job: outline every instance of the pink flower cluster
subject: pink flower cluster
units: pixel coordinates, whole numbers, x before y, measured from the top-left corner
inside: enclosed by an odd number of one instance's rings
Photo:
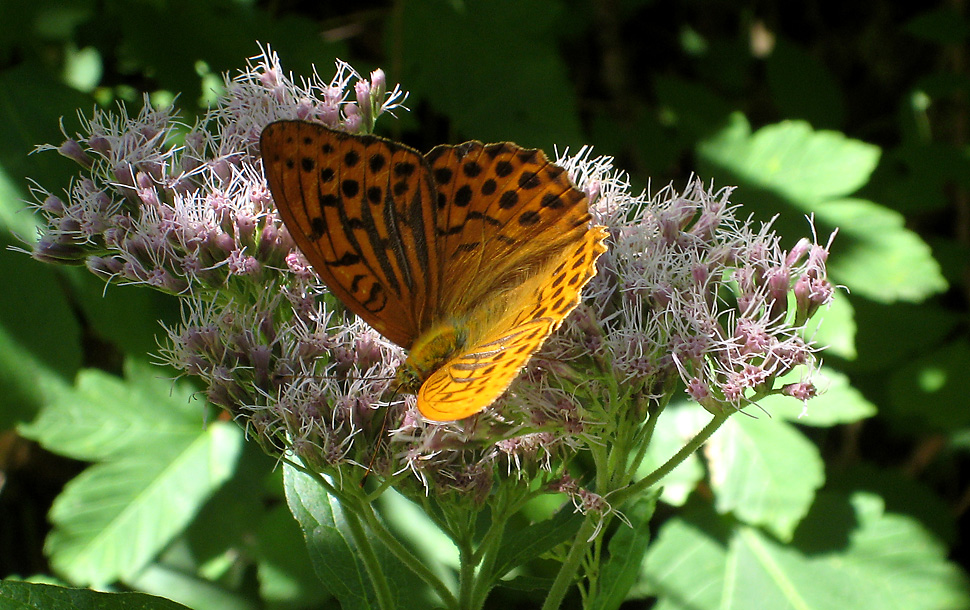
[[[282,118],[313,120],[353,133],[371,132],[378,116],[400,107],[406,96],[396,86],[389,92],[380,70],[365,79],[340,61],[333,79],[296,82],[284,73],[276,56],[267,51],[227,86],[219,105],[192,127],[181,124],[171,110],[145,108],[138,114],[98,111],[57,150],[80,165],[81,173],[63,197],[38,189],[36,207],[46,226],[32,250],[35,258],[53,263],[82,264],[109,282],[144,284],[183,298],[183,323],[171,329],[161,355],[171,366],[205,381],[208,400],[230,412],[268,451],[294,455],[321,471],[362,474],[366,466],[385,476],[413,473],[409,483],[427,489],[459,489],[475,502],[483,502],[497,477],[523,482],[552,474],[586,446],[608,444],[623,426],[638,427],[680,391],[714,412],[742,408],[766,394],[782,392],[805,400],[815,392],[810,382],[779,386],[775,381],[798,365],[813,366],[815,349],[803,336],[804,323],[832,298],[824,267],[828,247],[804,239],[785,252],[770,227],[736,219],[727,188],[713,193],[694,180],[681,195],[668,187],[652,198],[631,194],[628,180],[605,158],[591,158],[588,151],[558,160],[590,198],[596,222],[607,226],[612,237],[584,301],[496,405],[476,417],[442,425],[422,420],[409,398],[389,390],[402,351],[341,308],[318,282],[279,219],[263,178],[257,142],[264,125]]]

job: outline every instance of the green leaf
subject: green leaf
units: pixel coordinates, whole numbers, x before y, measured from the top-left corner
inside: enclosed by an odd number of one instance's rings
[[[623,509],[623,513],[630,523],[621,525],[608,544],[609,558],[602,564],[599,590],[590,607],[599,610],[617,610],[626,599],[631,588],[638,578],[644,555],[651,538],[649,525],[656,507],[657,495],[653,493],[638,499]]]
[[[656,610],[748,610],[753,607],[777,610],[895,610],[908,607],[923,610],[949,610],[970,607],[966,578],[958,567],[945,561],[946,549],[911,518],[884,512],[879,497],[863,493],[854,494],[849,503],[841,496],[823,493],[797,533],[795,544],[785,546],[756,529],[740,524],[729,530],[709,511],[696,511],[664,524],[644,563],[645,577],[661,597]]]
[[[202,433],[204,424],[202,404],[191,399],[192,388],[183,383],[176,384],[161,377],[164,370],[133,362],[128,365],[125,381],[100,370],[84,370],[78,376],[75,387],[59,386],[51,388],[49,403],[39,417],[32,423],[20,427],[20,433],[39,442],[51,451],[81,460],[103,460],[131,456],[138,457],[146,446],[183,448],[196,441]]]
[[[24,203],[24,193],[8,172],[0,164],[0,226],[14,235],[18,242],[33,243],[36,239],[37,230],[40,224]],[[13,254],[6,252],[3,254],[8,255]]]
[[[827,480],[827,488],[848,494],[863,491],[879,496],[883,499],[887,512],[900,513],[916,519],[937,538],[952,547],[959,538],[956,520],[961,516],[952,510],[952,505],[932,487],[933,481],[924,482],[894,466],[880,467],[860,461],[843,469],[834,469],[835,473]]]
[[[749,125],[743,116],[735,115],[732,124],[715,136],[697,145],[701,160],[728,171],[744,184],[758,187],[782,196],[810,212],[809,204],[847,195],[857,190],[867,182],[879,159],[879,147],[849,138],[837,131],[814,131],[808,123],[800,121],[788,121],[766,126],[751,135]]]
[[[515,139],[520,145],[550,149],[553,145],[577,147],[582,144],[575,91],[567,76],[567,68],[557,48],[556,31],[557,5],[539,0],[469,0],[459,3],[441,0],[404,4],[401,28],[403,49],[395,49],[394,56],[404,57],[403,81],[414,97],[426,100],[436,109],[449,117],[455,130],[467,137],[491,142]]]
[[[17,290],[5,290],[0,297],[0,429],[6,429],[18,422],[31,420],[46,400],[48,389],[69,383],[81,364],[80,329],[70,304],[65,298],[59,275],[55,270],[32,259],[24,253],[8,250],[6,240],[0,240],[0,275]]]
[[[68,484],[51,509],[50,518],[55,527],[46,544],[54,568],[72,582],[103,586],[116,580],[133,577],[177,535],[181,532],[216,489],[231,476],[243,439],[239,428],[231,424],[216,422],[198,434],[191,443],[176,445],[158,442],[142,445],[139,452],[117,457],[112,461],[91,466]]]
[[[460,567],[460,559],[458,550],[454,544],[419,506],[392,488],[382,494],[379,500],[382,515],[390,529],[400,538],[408,541],[412,552],[423,559],[425,565],[432,569],[441,578],[454,581],[454,575]]]
[[[67,186],[69,178],[79,167],[52,150],[27,157],[37,145],[49,142],[59,145],[65,137],[59,132],[59,118],[67,116],[73,117],[79,108],[91,107],[91,99],[53,78],[44,64],[27,62],[12,69],[0,71],[0,142],[4,143],[0,150],[0,224],[24,239],[32,240],[35,236],[36,221],[22,200],[27,192],[28,183],[26,177],[32,176],[54,193]],[[69,131],[74,122],[68,118],[65,122]]]
[[[516,528],[510,527],[506,531],[493,568],[493,579],[497,580],[517,568],[553,549],[560,544],[572,540],[584,520],[584,516],[566,505],[550,519]]]
[[[892,150],[880,164],[879,175],[872,183],[874,199],[907,216],[924,216],[935,211],[945,212],[951,203],[947,190],[950,185],[965,185],[970,177],[970,159],[963,148],[950,143],[927,141],[924,131],[926,122],[925,110],[915,101],[928,93],[921,90],[919,94],[910,92],[907,116],[913,124],[909,142]],[[962,95],[967,86],[963,77],[954,76],[953,90],[937,94],[940,98],[949,99],[954,95]]]
[[[738,194],[763,213],[775,214],[780,206],[788,204],[805,213],[814,214],[818,225],[836,227],[840,230],[828,267],[832,278],[857,294],[882,302],[901,300],[917,301],[945,289],[947,285],[929,248],[917,234],[905,228],[903,218],[897,213],[869,201],[844,198],[867,182],[879,158],[880,149],[832,131],[813,131],[807,123],[790,121],[767,126],[752,134],[745,118],[737,114],[732,124],[714,137],[699,145],[698,151],[703,161],[714,166],[708,169],[727,181],[737,181],[741,189]]]
[[[719,95],[709,87],[674,75],[664,74],[654,77],[654,88],[663,111],[667,116],[667,121],[686,133],[689,137],[684,143],[693,142],[696,138],[706,136],[722,128],[731,115],[732,104]]]
[[[933,302],[919,305],[903,303],[888,305],[857,298],[853,303],[859,324],[857,342],[859,358],[851,364],[851,371],[876,372],[881,375],[885,369],[908,362],[922,354],[933,350],[957,329],[964,318],[958,311],[947,309]]]
[[[855,199],[841,199],[817,204],[814,208],[817,219],[840,228],[836,251],[828,260],[829,272],[835,280],[848,286],[853,294],[863,296],[878,302],[891,302],[899,300],[918,302],[933,294],[946,290],[947,284],[929,246],[915,233],[906,228],[904,216],[870,201]]]
[[[242,432],[235,425],[217,422],[204,429],[203,410],[189,402],[187,388],[157,378],[152,368],[131,364],[125,381],[98,371],[82,371],[76,389],[58,388],[52,392],[54,397],[37,420],[21,429],[22,434],[38,441],[53,451],[81,459],[106,461],[93,465],[68,484],[51,509],[50,518],[54,526],[46,545],[53,566],[71,582],[101,586],[134,576],[187,525],[210,496],[231,476],[242,445]]]
[[[81,364],[81,331],[70,302],[65,297],[63,287],[63,275],[50,266],[32,259],[29,255],[7,249],[9,242],[0,239],[0,275],[11,285],[23,289],[5,291],[0,297],[0,320],[5,335],[19,344],[20,350],[27,351],[36,364],[45,366],[69,378],[74,376]],[[35,385],[30,376],[22,383]],[[10,358],[10,364],[16,368],[16,358]]]
[[[364,565],[357,543],[353,538],[347,520],[356,516],[348,517],[340,503],[332,497],[311,477],[288,466],[284,466],[284,479],[287,501],[292,512],[301,526],[313,566],[321,583],[339,602],[343,610],[379,608],[374,586]],[[376,555],[391,596],[405,607],[429,607],[433,604],[426,587],[374,537],[368,534],[368,540]]]
[[[9,580],[0,581],[0,606],[5,610],[188,610],[184,606],[162,597],[155,597],[141,593],[110,593]]]
[[[777,417],[796,423],[810,426],[825,427],[854,422],[874,416],[877,411],[876,406],[865,398],[863,394],[851,386],[848,376],[833,369],[823,367],[815,381],[820,393],[805,404],[791,397],[774,395],[759,400],[758,404],[773,417]],[[798,381],[797,375],[793,373],[791,381]]]
[[[45,401],[46,392],[59,386],[66,386],[68,382],[60,375],[41,362],[21,344],[12,340],[5,327],[0,327],[0,430],[10,429],[34,417]]]
[[[501,588],[526,592],[547,592],[554,583],[554,579],[528,575],[521,575],[511,579],[499,581],[498,586]]]
[[[970,29],[964,16],[953,7],[945,6],[923,12],[910,20],[903,26],[903,30],[911,35],[926,41],[942,44],[962,44],[970,35]]]
[[[82,277],[73,278],[72,286],[77,303],[83,310],[85,318],[99,338],[109,341],[125,353],[135,355],[149,354],[158,352],[159,337],[165,335],[162,323],[174,327],[180,320],[178,297],[153,290],[146,290],[144,286],[128,285],[105,285],[105,281],[86,271]]]
[[[783,540],[790,539],[798,523],[810,509],[816,490],[824,483],[824,466],[816,446],[810,442],[792,425],[766,416],[751,420],[738,413],[727,421],[708,442],[704,452],[710,471],[710,482],[716,498],[716,507],[719,513],[732,513],[743,522],[764,527]]]

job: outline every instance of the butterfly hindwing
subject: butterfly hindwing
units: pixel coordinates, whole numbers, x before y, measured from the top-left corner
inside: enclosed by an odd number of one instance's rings
[[[497,399],[508,387],[551,331],[551,322],[546,318],[524,323],[505,330],[500,335],[478,344],[451,359],[429,376],[418,391],[417,404],[422,414],[430,420],[445,421],[462,419],[479,412]]]
[[[580,302],[582,289],[595,274],[595,261],[606,249],[604,243],[607,233],[602,227],[593,227],[576,243],[539,273],[526,282],[514,293],[509,295],[510,308],[493,320],[487,314],[485,325],[469,338],[467,347],[430,375],[418,393],[418,407],[426,418],[443,421],[463,418],[478,412],[496,400],[507,388],[550,334],[560,326],[565,318]]]
[[[405,146],[373,135],[353,136],[316,124],[298,121],[280,121],[265,127],[260,142],[267,182],[281,216],[295,242],[330,290],[351,310],[392,341],[407,348],[429,323],[439,296],[441,271],[437,251],[435,197],[427,166],[421,154]]]

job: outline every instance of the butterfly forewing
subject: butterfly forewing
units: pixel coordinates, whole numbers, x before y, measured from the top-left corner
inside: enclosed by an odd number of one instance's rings
[[[318,125],[299,121],[282,121],[267,125],[261,136],[261,151],[268,184],[280,214],[294,240],[322,280],[347,307],[396,344],[406,347],[430,324],[439,300],[441,269],[435,244],[436,218],[433,186],[423,157],[413,149],[375,136],[353,136]]]
[[[585,195],[570,182],[565,170],[549,162],[540,150],[522,148],[510,143],[484,145],[479,142],[469,142],[458,146],[438,146],[427,155],[438,192],[439,207],[438,232],[445,277],[474,277],[475,281],[468,287],[461,283],[450,283],[443,287],[442,301],[448,309],[460,312],[477,305],[487,294],[493,298],[520,284],[572,245],[580,242],[587,231],[590,218]]]

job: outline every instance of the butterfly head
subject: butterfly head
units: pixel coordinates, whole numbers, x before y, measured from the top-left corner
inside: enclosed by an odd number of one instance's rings
[[[395,388],[400,391],[413,394],[417,393],[424,381],[453,355],[463,348],[467,339],[467,331],[452,322],[445,322],[434,326],[417,338],[411,347],[407,359],[399,367],[396,375]]]

